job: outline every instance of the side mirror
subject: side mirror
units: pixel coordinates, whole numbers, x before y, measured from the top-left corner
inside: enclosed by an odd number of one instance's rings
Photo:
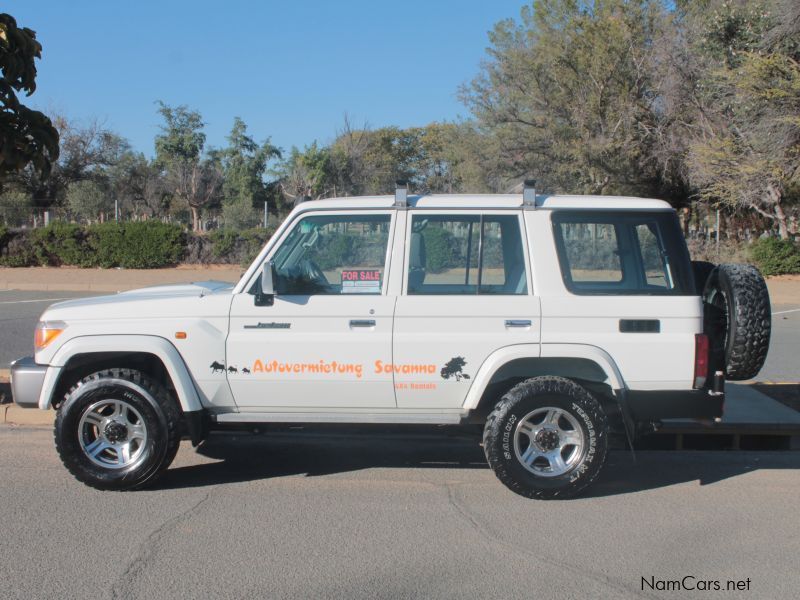
[[[274,298],[275,294],[274,290],[273,269],[273,263],[270,261],[265,261],[262,266],[262,271],[260,281],[260,285],[255,296],[255,306],[272,306],[274,303]]]

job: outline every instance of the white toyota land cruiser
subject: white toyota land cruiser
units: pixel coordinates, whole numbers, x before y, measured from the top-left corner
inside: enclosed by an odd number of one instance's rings
[[[537,196],[530,181],[521,195],[408,195],[402,183],[394,196],[346,198],[307,202],[297,206],[236,285],[214,282],[156,287],[54,304],[45,311],[35,332],[35,357],[20,359],[12,365],[12,395],[19,406],[57,409],[54,442],[65,465],[78,480],[101,489],[133,489],[149,484],[172,462],[182,437],[198,445],[211,430],[270,423],[484,424],[483,445],[489,465],[510,490],[531,498],[562,498],[576,494],[596,478],[606,458],[609,432],[625,433],[629,440],[666,417],[713,419],[723,414],[724,380],[753,378],[765,361],[770,331],[769,298],[764,280],[753,266],[691,263],[675,211],[664,201],[614,197]]]

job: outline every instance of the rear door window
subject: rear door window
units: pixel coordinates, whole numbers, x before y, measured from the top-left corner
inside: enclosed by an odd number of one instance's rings
[[[448,214],[444,215],[426,213],[412,215],[407,281],[407,294],[412,295],[524,295],[528,293],[528,288],[520,221],[517,215]]]

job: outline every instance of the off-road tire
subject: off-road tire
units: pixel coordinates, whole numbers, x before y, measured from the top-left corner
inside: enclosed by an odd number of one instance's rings
[[[57,412],[54,428],[55,445],[63,464],[76,479],[89,486],[103,490],[128,490],[139,489],[152,484],[174,459],[180,443],[180,411],[174,400],[160,383],[143,373],[132,369],[112,368],[93,373],[77,381],[66,394]],[[99,401],[118,397],[136,410],[142,417],[148,434],[140,460],[128,468],[111,469],[99,466],[91,461],[84,450],[79,439],[81,418],[90,406]]]
[[[488,462],[500,481],[514,492],[527,498],[542,499],[565,499],[577,495],[596,479],[606,459],[608,444],[608,420],[600,404],[586,389],[569,379],[553,376],[544,376],[529,379],[519,383],[504,395],[489,415],[484,428],[483,441],[484,451]],[[546,477],[536,475],[523,466],[513,447],[516,428],[524,417],[540,407],[554,407],[571,414],[581,427],[586,442],[579,460],[571,469],[562,475]]]
[[[768,352],[771,333],[771,309],[768,289],[760,272],[754,266],[738,264],[721,264],[712,273],[707,280],[703,294],[705,313],[705,333],[710,337],[710,365],[712,370],[723,370],[728,380],[746,380],[755,377],[763,366]]]
[[[692,267],[695,284],[695,288],[698,295],[702,295],[709,277],[716,267],[716,264],[706,261],[692,261]]]

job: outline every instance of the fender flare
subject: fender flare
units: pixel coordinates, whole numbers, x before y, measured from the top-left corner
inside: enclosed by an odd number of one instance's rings
[[[463,406],[464,410],[474,410],[478,405],[483,394],[495,372],[506,364],[514,360],[528,358],[577,358],[589,360],[597,364],[604,372],[612,389],[618,395],[625,390],[624,380],[617,366],[609,354],[601,348],[595,346],[582,344],[521,344],[500,348],[488,356],[481,366],[468,393]]]
[[[52,397],[62,371],[70,359],[80,354],[110,352],[138,352],[151,354],[160,359],[171,379],[183,412],[200,411],[203,407],[192,378],[179,352],[169,341],[162,337],[146,335],[91,335],[72,338],[61,346],[51,360],[45,376],[39,399],[39,409],[47,409],[51,407]]]

